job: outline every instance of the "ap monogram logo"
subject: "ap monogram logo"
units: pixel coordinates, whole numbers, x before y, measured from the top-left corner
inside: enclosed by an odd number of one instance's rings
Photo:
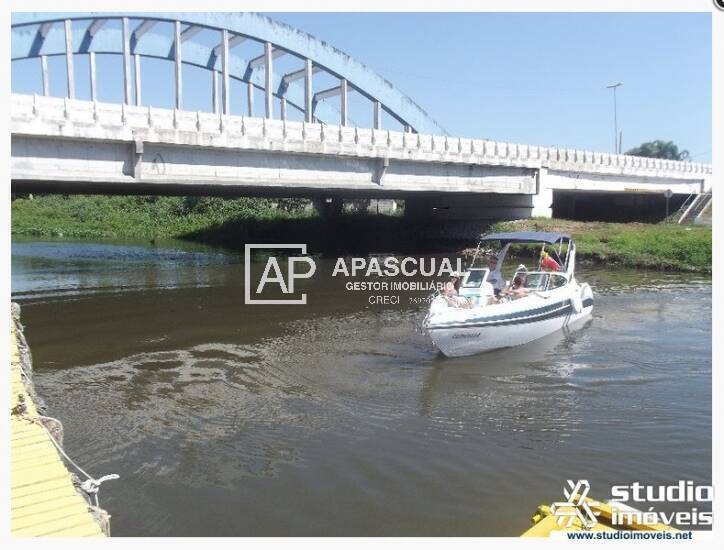
[[[307,294],[295,292],[295,281],[301,279],[310,279],[316,270],[315,260],[307,255],[307,244],[245,244],[245,304],[287,305],[307,303]],[[278,257],[272,254],[268,257],[262,274],[258,281],[253,281],[251,267],[252,261],[251,254],[253,249],[266,249],[272,251],[287,252],[293,250],[299,250],[302,254],[298,256],[283,255]],[[282,299],[266,299],[260,298],[267,286],[276,288],[286,297]],[[297,271],[297,264],[306,264],[306,271]]]

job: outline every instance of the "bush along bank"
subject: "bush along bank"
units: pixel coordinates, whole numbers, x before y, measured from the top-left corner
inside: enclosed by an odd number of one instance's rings
[[[554,219],[536,218],[535,219],[500,222],[493,225],[489,231],[557,231],[569,233],[577,244],[577,260],[584,262],[661,270],[712,273],[712,235],[710,226],[692,226],[668,224],[585,222]]]
[[[400,215],[375,215],[352,211],[331,219],[320,218],[310,201],[299,199],[281,199],[194,197],[55,195],[16,198],[12,203],[12,236],[27,238],[54,238],[99,240],[106,239],[158,241],[174,238],[219,245],[239,250],[243,249],[245,243],[272,243],[305,242],[314,253],[333,254],[364,254],[376,251],[393,251],[424,250],[426,243],[417,238],[418,232],[408,226]]]
[[[88,195],[43,195],[30,198],[17,198],[11,202],[11,230],[13,235],[33,237],[52,237],[100,239],[134,239],[179,238],[214,227],[220,226],[230,220],[260,220],[267,221],[306,218],[314,214],[297,205],[290,209],[285,209],[283,204],[266,199],[248,198],[227,199],[215,197],[112,196]]]

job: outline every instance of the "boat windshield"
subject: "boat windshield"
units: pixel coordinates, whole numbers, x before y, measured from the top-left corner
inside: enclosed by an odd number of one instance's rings
[[[488,271],[487,269],[469,269],[466,274],[465,278],[462,285],[465,288],[478,288],[481,286],[487,275]]]
[[[563,273],[570,271],[575,253],[575,246],[571,240],[562,241],[552,244],[548,242],[516,241],[502,242],[500,248],[491,245],[496,242],[488,239],[482,239],[470,264],[469,268],[478,268],[489,267],[502,273],[504,278],[508,280],[508,275],[513,275],[509,270],[516,265],[523,265],[530,269],[538,271],[557,271]],[[497,259],[497,267],[488,263],[491,258]]]
[[[526,278],[525,287],[531,290],[545,290],[547,286],[549,275],[548,273],[540,272],[528,272]]]
[[[531,290],[545,290],[548,283],[548,273],[528,273],[528,277],[527,277],[525,282],[525,286]]]

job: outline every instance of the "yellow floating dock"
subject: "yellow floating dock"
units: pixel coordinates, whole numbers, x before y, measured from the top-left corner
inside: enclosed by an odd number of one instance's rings
[[[15,323],[12,319],[10,336],[11,438],[11,534],[16,537],[37,537],[41,536],[68,537],[101,537],[105,535],[85,498],[76,490],[69,471],[51,439],[51,435],[39,421],[39,414],[26,385],[31,382],[25,379],[18,344]]]

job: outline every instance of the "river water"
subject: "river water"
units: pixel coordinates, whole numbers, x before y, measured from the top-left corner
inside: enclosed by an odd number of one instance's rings
[[[100,501],[112,514],[112,533],[119,536],[192,535],[517,535],[527,528],[537,505],[562,499],[565,479],[590,479],[593,497],[609,498],[611,486],[634,482],[672,484],[680,480],[711,484],[711,285],[708,277],[580,267],[578,278],[593,285],[596,300],[592,319],[576,330],[558,333],[529,345],[468,358],[446,359],[437,354],[419,327],[425,313],[424,292],[403,294],[400,305],[370,307],[367,294],[350,292],[331,274],[333,260],[320,260],[306,306],[244,306],[242,254],[188,243],[161,244],[15,241],[12,246],[12,298],[22,304],[22,318],[33,354],[36,389],[47,405],[47,413],[64,422],[66,450],[94,475],[118,473],[122,479],[103,484]],[[680,510],[662,503],[656,510]]]

